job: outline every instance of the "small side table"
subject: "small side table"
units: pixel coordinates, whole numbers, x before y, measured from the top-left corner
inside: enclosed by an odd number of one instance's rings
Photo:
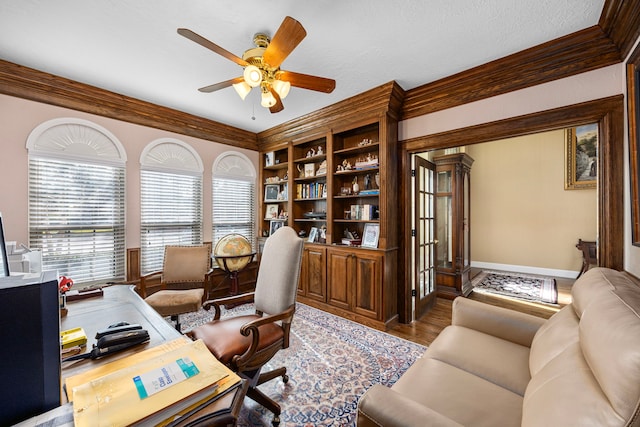
[[[580,238],[577,245],[576,243],[576,248],[582,252],[583,258],[583,262],[582,267],[577,277],[579,277],[589,269],[591,265],[598,265],[597,252],[597,242],[593,241],[584,241]]]

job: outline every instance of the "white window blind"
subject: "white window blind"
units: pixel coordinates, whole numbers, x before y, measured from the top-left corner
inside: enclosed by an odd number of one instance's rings
[[[213,233],[212,240],[214,246],[219,239],[230,233],[237,233],[246,237],[252,244],[255,248],[255,186],[254,182],[246,179],[214,176],[213,181],[212,197],[213,203],[213,225],[212,229]]]
[[[76,283],[92,283],[124,278],[125,240],[125,171],[123,166],[112,166],[51,158],[29,157],[29,244],[31,248],[42,250],[44,270],[57,270],[60,275],[69,276]]]
[[[141,271],[145,273],[162,269],[165,245],[194,245],[202,243],[202,177],[189,174],[184,174],[147,170],[141,170]]]

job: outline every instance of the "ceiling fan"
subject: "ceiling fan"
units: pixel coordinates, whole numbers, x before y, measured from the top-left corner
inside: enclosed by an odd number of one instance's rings
[[[260,87],[261,93],[261,105],[269,109],[271,113],[276,113],[284,109],[282,101],[287,95],[291,86],[327,93],[331,93],[335,87],[335,80],[280,69],[280,65],[302,40],[306,37],[306,32],[302,25],[296,20],[288,16],[283,21],[272,39],[261,33],[256,34],[253,41],[256,47],[246,50],[241,58],[188,29],[180,28],[176,31],[181,35],[244,67],[243,76],[235,78],[200,88],[199,91],[208,93],[232,86],[243,100],[253,87]]]

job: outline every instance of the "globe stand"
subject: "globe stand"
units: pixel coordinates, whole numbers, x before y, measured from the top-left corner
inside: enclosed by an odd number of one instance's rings
[[[239,274],[250,262],[256,252],[238,255],[219,255],[215,256],[216,261],[221,269],[226,272],[231,282],[229,296],[236,296],[239,292]],[[238,268],[236,263],[233,261],[239,260],[247,257],[248,262]],[[239,304],[227,304],[224,308],[231,309]]]

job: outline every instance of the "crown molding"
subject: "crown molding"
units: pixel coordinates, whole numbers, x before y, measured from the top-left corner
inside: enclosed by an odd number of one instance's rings
[[[0,93],[39,102],[111,118],[215,142],[252,150],[257,150],[256,134],[193,115],[126,96],[6,61],[0,59]]]

